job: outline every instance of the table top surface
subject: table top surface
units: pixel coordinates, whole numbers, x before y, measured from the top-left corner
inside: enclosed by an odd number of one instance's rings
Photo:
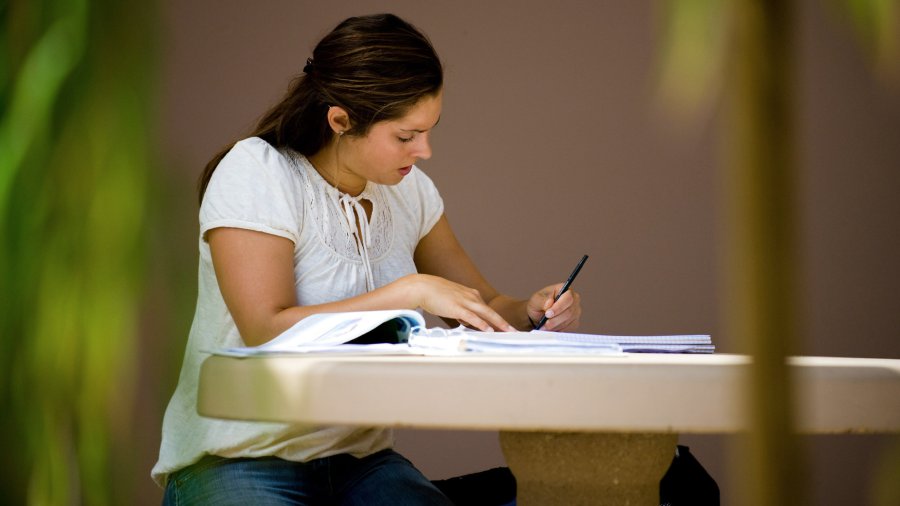
[[[446,356],[306,354],[243,358],[211,356],[202,364],[197,409],[201,415],[221,418],[326,424],[456,429],[534,431],[727,433],[748,429],[744,393],[750,361],[746,355],[630,354],[619,356]],[[900,360],[827,357],[793,357],[789,359],[795,386],[797,430],[806,433],[847,433],[900,432]]]

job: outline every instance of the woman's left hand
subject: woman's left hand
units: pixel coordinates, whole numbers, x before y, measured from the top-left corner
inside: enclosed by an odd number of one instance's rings
[[[538,323],[542,317],[546,315],[548,319],[540,329],[550,331],[574,331],[579,326],[581,313],[580,295],[572,290],[567,290],[559,299],[554,302],[554,298],[564,284],[560,283],[542,288],[533,294],[527,302],[526,309],[528,316],[534,324]]]

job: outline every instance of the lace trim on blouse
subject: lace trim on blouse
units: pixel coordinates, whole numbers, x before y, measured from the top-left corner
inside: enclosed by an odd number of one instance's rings
[[[363,191],[356,197],[339,191],[325,180],[303,155],[292,152],[290,157],[306,189],[306,214],[315,225],[316,233],[325,245],[337,255],[352,263],[359,263],[365,272],[367,291],[375,289],[372,261],[380,258],[388,252],[393,236],[393,225],[391,211],[385,203],[384,188],[379,185],[367,184]],[[361,203],[362,199],[372,203],[372,215],[370,221]]]

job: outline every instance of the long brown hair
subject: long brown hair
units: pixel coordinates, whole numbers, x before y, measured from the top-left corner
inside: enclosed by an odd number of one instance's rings
[[[342,22],[317,44],[301,75],[293,79],[284,97],[263,115],[249,136],[258,136],[276,148],[288,147],[306,156],[312,156],[328,144],[334,134],[328,124],[327,111],[330,106],[339,106],[348,112],[352,127],[343,135],[365,136],[374,123],[400,118],[421,99],[439,93],[443,83],[443,72],[440,60],[426,36],[409,23],[391,13],[349,18]],[[199,179],[199,197],[201,201],[215,169],[235,143],[231,143],[209,161]]]

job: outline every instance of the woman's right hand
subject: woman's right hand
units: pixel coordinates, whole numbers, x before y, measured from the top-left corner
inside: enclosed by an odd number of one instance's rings
[[[438,276],[423,274],[417,274],[406,277],[409,284],[415,305],[430,313],[440,317],[455,319],[464,325],[472,327],[482,331],[515,331],[515,329],[484,301],[478,290],[454,282]]]

